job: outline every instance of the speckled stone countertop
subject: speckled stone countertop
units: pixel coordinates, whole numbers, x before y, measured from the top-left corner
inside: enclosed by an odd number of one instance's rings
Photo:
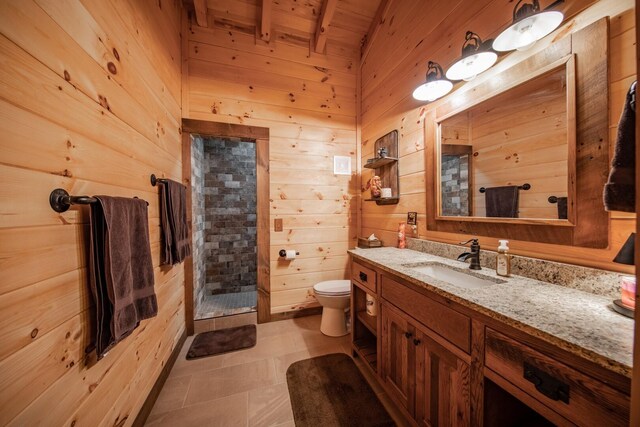
[[[565,350],[592,361],[606,368],[631,378],[634,324],[633,320],[613,312],[611,298],[514,275],[508,278],[497,276],[494,270],[486,268],[476,272],[468,269],[467,265],[458,261],[412,250],[383,247],[371,249],[354,249],[349,251],[353,256],[458,303],[539,338]],[[480,289],[467,289],[434,279],[407,266],[425,262],[436,262],[491,281],[502,280],[506,282],[493,284]]]

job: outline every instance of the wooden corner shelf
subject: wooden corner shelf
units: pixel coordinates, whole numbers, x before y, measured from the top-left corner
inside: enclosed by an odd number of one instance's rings
[[[374,148],[374,153],[379,153],[380,149],[385,148],[388,155],[387,157],[377,157],[363,165],[363,168],[374,169],[376,175],[380,177],[382,188],[390,188],[392,197],[386,198],[373,198],[365,199],[365,201],[375,201],[377,205],[390,205],[399,203],[400,191],[399,185],[398,138],[398,131],[394,130],[376,140]]]
[[[399,197],[392,197],[388,198],[376,198],[366,199],[363,201],[375,201],[377,205],[388,205],[395,204],[399,203]]]
[[[398,161],[400,159],[396,158],[388,157],[384,157],[382,158],[376,158],[372,161],[368,162],[362,167],[366,168],[373,169],[379,168],[383,166],[389,165]]]
[[[352,346],[354,350],[367,364],[373,371],[375,374],[377,371],[377,348],[375,340],[363,339],[359,339],[361,340],[354,341]]]

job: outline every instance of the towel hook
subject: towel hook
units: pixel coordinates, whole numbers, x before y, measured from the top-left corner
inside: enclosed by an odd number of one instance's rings
[[[51,208],[55,211],[59,213],[65,212],[69,209],[71,205],[76,204],[89,204],[97,202],[97,198],[86,196],[70,196],[68,192],[63,189],[59,188],[52,191],[49,199]]]

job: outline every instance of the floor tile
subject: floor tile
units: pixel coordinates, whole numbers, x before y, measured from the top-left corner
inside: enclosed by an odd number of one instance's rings
[[[273,359],[265,359],[254,362],[222,368],[192,376],[191,384],[184,405],[187,406],[254,389],[275,384],[275,373]]]
[[[171,377],[166,380],[150,414],[157,414],[167,412],[178,409],[182,407],[191,381],[191,376],[184,376],[180,377]]]
[[[209,427],[231,427],[246,426],[248,421],[248,393],[240,393],[211,401],[186,407],[161,414],[153,414],[148,419],[146,425],[156,427],[201,427],[205,426]]]
[[[221,317],[219,317],[212,319],[214,324],[214,330],[218,330],[228,328],[239,326],[254,324],[257,324],[257,315],[256,311],[251,313],[239,314]]]
[[[277,385],[253,390],[249,392],[249,426],[264,427],[281,425],[285,423],[293,421],[293,416],[288,389],[285,383]]]
[[[257,311],[257,291],[250,291],[248,292],[243,292],[212,295],[205,295],[202,301],[198,303],[196,308],[195,319],[199,320],[237,314],[253,312]]]

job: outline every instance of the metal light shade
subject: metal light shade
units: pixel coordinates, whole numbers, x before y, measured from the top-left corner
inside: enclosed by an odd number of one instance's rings
[[[468,30],[465,37],[465,42],[462,48],[462,57],[447,70],[446,77],[450,80],[471,80],[481,73],[490,68],[497,61],[497,54],[491,50],[491,40],[483,42],[478,35]]]
[[[417,100],[431,102],[445,95],[451,91],[453,84],[448,80],[443,77],[443,71],[440,65],[434,62],[430,61],[428,63],[428,68],[426,76],[426,82],[415,89],[412,96]]]
[[[525,50],[536,44],[534,43],[549,34],[561,24],[564,18],[563,14],[558,11],[540,11],[539,0],[534,0],[531,4],[525,3],[518,10],[518,7],[523,0],[519,0],[514,8],[512,25],[503,31],[493,42],[493,49],[497,51]]]

